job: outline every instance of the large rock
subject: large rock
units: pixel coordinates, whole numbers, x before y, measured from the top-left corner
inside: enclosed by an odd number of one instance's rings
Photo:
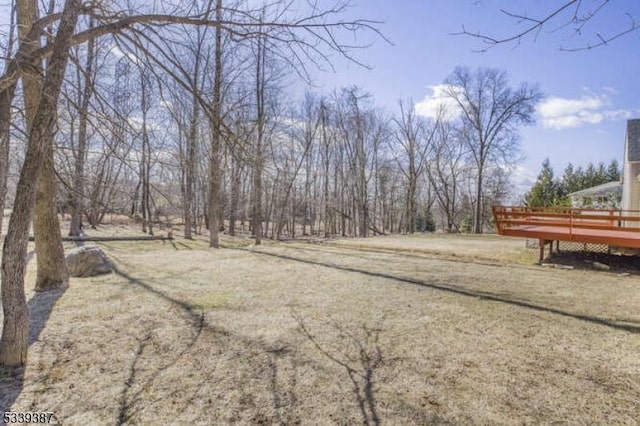
[[[111,273],[113,269],[111,262],[104,252],[99,247],[93,246],[81,246],[69,251],[65,257],[68,272],[71,277],[88,277],[98,275]]]

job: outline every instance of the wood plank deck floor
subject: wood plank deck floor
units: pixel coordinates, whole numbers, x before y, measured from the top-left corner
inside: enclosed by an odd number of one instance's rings
[[[620,230],[603,230],[565,227],[559,226],[537,225],[520,225],[501,229],[500,235],[547,240],[570,241],[585,243],[600,244],[604,244],[612,246],[634,248],[640,248],[640,232]]]

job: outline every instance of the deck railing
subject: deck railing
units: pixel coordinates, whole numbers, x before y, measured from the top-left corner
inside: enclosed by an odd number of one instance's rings
[[[499,206],[493,206],[493,215],[498,234],[503,234],[506,229],[525,226],[545,226],[569,228],[570,235],[577,228],[599,230],[640,232],[640,211],[632,210],[621,210],[582,208],[556,207]]]

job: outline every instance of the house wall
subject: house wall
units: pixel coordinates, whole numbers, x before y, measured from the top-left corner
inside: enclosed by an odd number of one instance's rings
[[[636,162],[626,162],[624,166],[623,184],[622,207],[625,210],[640,210],[640,181],[638,181],[638,176],[640,173],[640,163]]]
[[[625,154],[623,180],[622,209],[627,210],[640,210],[640,183],[639,179],[640,171],[640,120],[635,119],[627,121],[627,131],[625,145]],[[639,226],[640,224],[640,223],[627,223],[628,226]]]

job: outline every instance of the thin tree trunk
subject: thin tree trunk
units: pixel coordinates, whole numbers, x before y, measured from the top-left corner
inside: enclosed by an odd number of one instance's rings
[[[72,213],[69,232],[69,236],[77,236],[81,235],[82,229],[82,222],[84,194],[84,171],[87,152],[87,135],[88,113],[89,103],[93,92],[92,87],[95,40],[90,38],[87,45],[87,56],[85,64],[84,76],[84,84],[79,112],[78,147],[75,160],[74,180],[71,203],[72,203]],[[88,27],[93,28],[95,22],[90,18]]]
[[[2,229],[7,188],[8,173],[10,165],[9,155],[10,153],[10,131],[11,109],[11,104],[15,93],[16,85],[12,84],[7,90],[0,92],[0,234]],[[5,71],[9,65],[9,55],[13,50],[14,42],[15,14],[15,4],[10,10],[9,39],[6,48],[6,62]]]
[[[416,191],[417,177],[414,171],[410,171],[409,176],[408,189],[407,193],[406,206],[406,214],[405,214],[407,221],[405,229],[407,233],[412,234],[415,232],[416,206]]]
[[[211,145],[209,175],[209,234],[210,232],[209,245],[210,248],[219,248],[219,233],[220,223],[219,223],[221,172],[220,156],[221,136],[221,108],[222,74],[222,31],[220,27],[216,27],[215,36],[216,41],[215,50],[215,71],[213,93],[213,107],[211,125]],[[217,0],[216,5],[216,20],[222,21],[222,0]]]
[[[262,35],[258,36],[256,78],[257,129],[257,136],[254,161],[253,187],[252,206],[253,231],[256,245],[260,245],[262,237],[262,190],[263,156],[262,149],[264,133],[264,70],[265,60],[264,43]]]
[[[183,204],[184,222],[184,237],[188,239],[192,239],[192,210],[194,194],[194,188],[196,156],[196,146],[198,134],[198,126],[199,108],[197,100],[194,95],[192,115],[190,124],[189,135],[187,142],[187,150],[185,170],[185,187]],[[195,79],[197,82],[198,70],[198,62],[196,62],[196,74]]]
[[[478,180],[476,188],[476,202],[474,216],[474,234],[482,234],[483,208],[482,197],[483,175],[483,165],[481,164],[478,171]]]
[[[10,130],[11,108],[11,103],[15,93],[16,85],[12,85],[9,89],[0,92],[0,231],[1,233],[4,214],[4,210],[7,188],[8,173],[10,165],[9,155],[10,151]]]
[[[153,221],[151,204],[150,183],[151,152],[147,121],[148,111],[150,107],[149,100],[148,86],[149,82],[143,70],[140,70],[141,74],[141,98],[142,120],[142,150],[141,169],[142,191],[141,205],[142,213],[142,231],[147,233],[153,236]]]
[[[324,148],[324,197],[324,237],[328,238],[330,234],[330,214],[329,191],[329,167],[330,163],[329,154],[329,144],[326,132],[326,112],[324,103],[321,104],[322,124],[322,133]]]
[[[235,236],[235,227],[237,219],[237,215],[239,200],[239,196],[241,180],[241,169],[239,161],[233,157],[232,162],[231,185],[230,203],[229,222],[229,236]]]
[[[138,200],[139,196],[141,183],[141,179],[138,179],[134,193],[132,201],[131,209],[130,214],[132,217],[135,216],[137,209]],[[95,229],[94,223],[91,223],[93,229]],[[92,199],[94,198],[93,196]]]

